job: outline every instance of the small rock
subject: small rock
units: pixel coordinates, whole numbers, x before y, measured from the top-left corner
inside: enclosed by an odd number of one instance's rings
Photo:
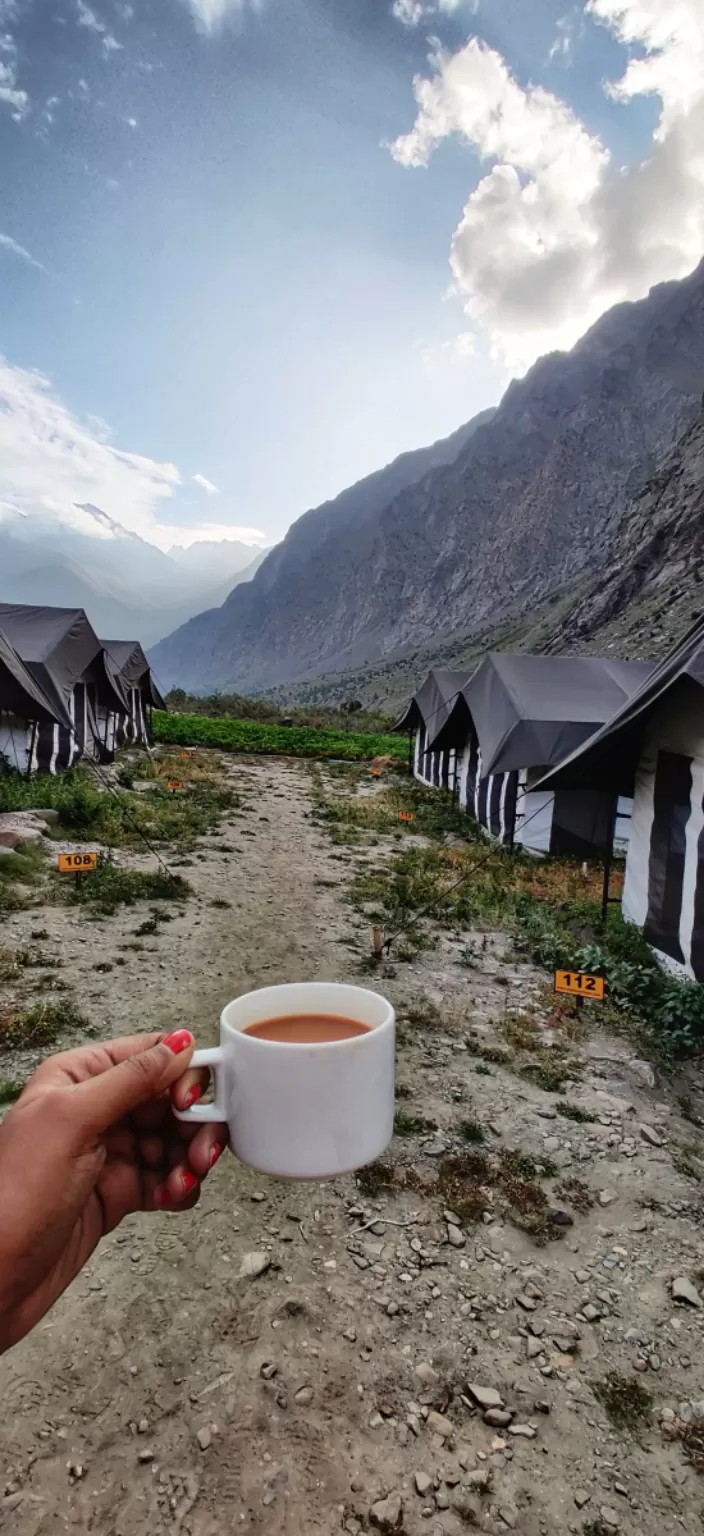
[[[386,1312],[388,1316],[393,1317],[399,1313],[399,1307],[398,1303],[392,1300],[388,1304],[386,1308]]]
[[[278,1372],[278,1367],[275,1363],[265,1362],[260,1366],[260,1374],[263,1379],[269,1380],[276,1376]]]
[[[451,1421],[442,1414],[432,1410],[428,1415],[427,1421],[427,1426],[431,1433],[439,1435],[443,1439],[450,1439],[454,1434],[454,1427]]]
[[[496,1408],[487,1410],[484,1416],[484,1422],[491,1427],[504,1429],[510,1425],[513,1415],[509,1410]]]
[[[560,1147],[560,1139],[556,1136],[547,1136],[544,1140],[543,1144],[545,1152],[550,1153],[557,1151]]]
[[[586,1321],[593,1323],[599,1320],[601,1316],[600,1310],[591,1303],[589,1303],[582,1308],[582,1314]]]
[[[313,1401],[314,1394],[312,1387],[308,1386],[302,1386],[295,1394],[295,1401],[301,1406],[309,1406]]]
[[[616,1199],[615,1195],[605,1189],[599,1192],[599,1202],[602,1207],[607,1207]]]
[[[527,1355],[529,1360],[534,1359],[541,1355],[544,1347],[541,1341],[533,1337],[528,1337],[526,1341],[527,1347]]]
[[[144,1449],[139,1451],[138,1456],[138,1461],[144,1464],[152,1462],[154,1459],[154,1451],[150,1449]]]
[[[466,1524],[479,1527],[482,1517],[482,1511],[479,1499],[466,1487],[461,1485],[452,1491],[450,1498],[450,1506]]]
[[[369,1516],[372,1525],[384,1533],[393,1533],[401,1528],[403,1513],[403,1506],[401,1497],[397,1492],[392,1492],[384,1499],[376,1502],[370,1507]]]
[[[618,1529],[620,1524],[620,1518],[617,1512],[608,1506],[602,1506],[600,1510],[600,1515],[603,1522],[612,1529]]]
[[[529,1425],[517,1424],[512,1424],[507,1432],[513,1436],[528,1439],[532,1439],[536,1438],[536,1430]]]
[[[137,1426],[138,1433],[143,1434],[148,1433],[149,1427],[149,1423],[146,1418],[142,1418],[139,1422]]]
[[[414,1375],[425,1385],[429,1386],[439,1382],[439,1375],[429,1363],[421,1362],[414,1368]]]
[[[212,1435],[210,1430],[208,1427],[204,1427],[197,1431],[196,1439],[201,1451],[206,1451],[210,1446],[212,1442]]]
[[[574,1225],[574,1219],[570,1213],[562,1209],[555,1209],[548,1212],[548,1221],[552,1226],[566,1227],[570,1227]]]
[[[465,1246],[466,1240],[464,1235],[459,1227],[448,1224],[447,1229],[447,1239],[449,1244],[456,1248],[461,1248]]]
[[[660,1133],[653,1127],[647,1124],[640,1125],[640,1133],[643,1140],[655,1147],[661,1147],[663,1144],[663,1139]]]
[[[491,1487],[492,1481],[492,1474],[490,1469],[484,1468],[479,1468],[468,1473],[468,1484],[475,1489],[487,1491]]]
[[[504,1401],[501,1395],[497,1390],[470,1383],[468,1386],[468,1392],[475,1402],[485,1411],[495,1409],[502,1409]]]
[[[499,1510],[499,1517],[504,1524],[510,1529],[512,1530],[516,1528],[517,1520],[517,1516],[515,1512],[504,1507]]]
[[[357,1333],[355,1329],[351,1327],[343,1332],[342,1337],[349,1342],[354,1343],[357,1341]]]
[[[432,1480],[425,1472],[416,1472],[414,1478],[417,1493],[423,1498],[428,1493],[432,1486]]]
[[[264,1193],[259,1191],[253,1193],[250,1197],[252,1201],[256,1203],[260,1203],[264,1201],[266,1197]]]
[[[461,1222],[460,1218],[453,1212],[447,1209],[445,1209],[443,1213],[445,1221],[451,1225],[460,1226]]]
[[[673,1280],[671,1287],[673,1299],[690,1305],[697,1308],[701,1308],[702,1302],[698,1292],[692,1283],[685,1277],[680,1277]]]
[[[585,1270],[580,1270],[576,1272],[575,1278],[580,1285],[585,1285],[589,1283],[591,1279],[591,1275],[589,1271]]]
[[[535,1300],[526,1294],[523,1293],[516,1296],[516,1303],[524,1310],[530,1312],[535,1311],[537,1304]]]
[[[580,1510],[584,1508],[589,1501],[591,1496],[590,1493],[584,1490],[577,1490],[574,1495],[574,1500],[576,1507]]]
[[[238,1274],[238,1279],[253,1279],[265,1273],[271,1265],[271,1256],[262,1252],[250,1252],[243,1256]]]

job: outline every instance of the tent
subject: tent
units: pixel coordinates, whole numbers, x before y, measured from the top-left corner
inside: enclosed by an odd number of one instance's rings
[[[83,610],[8,604],[0,603],[0,629],[53,711],[54,719],[40,721],[33,745],[32,766],[53,773],[72,764],[84,755],[99,757],[99,743],[96,712],[100,706],[127,714],[127,704],[118,684],[108,670],[103,649]]]
[[[70,727],[69,716],[61,703],[50,701],[25,666],[5,635],[0,630],[0,759],[11,767],[21,772],[31,771],[35,765],[37,737],[40,728]]]
[[[413,697],[402,715],[392,728],[396,733],[407,732],[413,736],[412,761],[414,777],[427,785],[449,789],[455,789],[456,756],[454,748],[429,752],[429,743],[445,723],[469,676],[467,672],[432,669]]]
[[[547,790],[575,792],[588,781],[613,799],[618,794],[633,795],[633,810],[623,896],[623,915],[638,925],[660,956],[698,981],[704,981],[704,620],[698,620],[672,652],[652,671],[646,681],[594,735],[542,781]]]
[[[491,652],[465,683],[446,718],[429,743],[431,750],[456,752],[459,802],[494,836],[507,845],[517,843],[534,852],[586,855],[607,845],[610,827],[611,800],[591,784],[569,793],[534,789],[546,768],[559,762],[617,710],[652,671],[653,663],[633,663],[589,657],[561,657]],[[629,805],[621,805],[619,840],[627,841]]]
[[[108,668],[127,703],[127,714],[99,708],[98,715],[100,737],[109,753],[128,740],[144,744],[149,743],[148,714],[153,707],[164,711],[167,707],[154,682],[149,662],[139,642],[103,640],[101,643],[105,652]]]

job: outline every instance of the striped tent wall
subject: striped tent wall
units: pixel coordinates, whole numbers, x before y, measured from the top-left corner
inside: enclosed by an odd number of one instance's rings
[[[428,735],[425,725],[421,724],[415,731],[413,758],[413,772],[415,778],[429,787],[441,788],[451,792],[455,789],[456,767],[456,755],[455,751],[427,752]]]
[[[512,846],[515,835],[519,774],[514,771],[482,777],[482,764],[481,751],[476,736],[472,735],[464,750],[457,772],[459,805],[470,813],[489,834],[503,845]]]

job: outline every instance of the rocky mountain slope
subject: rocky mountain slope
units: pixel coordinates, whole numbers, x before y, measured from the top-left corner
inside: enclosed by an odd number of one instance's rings
[[[545,648],[551,651],[593,652],[613,650],[625,658],[659,657],[667,653],[694,620],[704,615],[704,401],[695,419],[641,493],[631,503],[612,544],[606,569],[584,586],[556,626]]]
[[[539,361],[522,381],[513,383],[491,419],[470,424],[470,433],[439,466],[425,467],[389,496],[388,470],[296,523],[283,543],[266,559],[251,585],[236,591],[219,612],[201,615],[155,649],[155,666],[167,682],[195,689],[233,686],[253,692],[372,664],[455,636],[478,636],[490,626],[507,625],[528,605],[537,604],[601,566],[626,508],[694,417],[704,385],[704,263],[685,281],[657,286],[643,302],[618,306],[603,317],[569,354],[553,354]]]

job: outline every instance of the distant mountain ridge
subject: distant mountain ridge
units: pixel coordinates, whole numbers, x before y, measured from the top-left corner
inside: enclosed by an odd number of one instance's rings
[[[346,670],[361,669],[456,635],[480,634],[597,570],[606,557],[627,506],[695,416],[704,385],[704,262],[687,280],[658,286],[641,302],[619,305],[599,320],[570,353],[550,354],[509,387],[497,411],[477,419],[423,456],[410,455],[299,520],[246,587],[235,590],[220,611],[201,614],[154,649],[154,662],[165,681],[198,691],[215,688],[263,691]]]
[[[0,522],[0,600],[27,604],[84,608],[96,631],[116,639],[139,639],[148,646],[205,607],[216,607],[225,601],[237,582],[250,579],[264,554],[233,540],[213,541],[210,563],[204,570],[198,558],[191,560],[187,548],[178,561],[123,526],[103,510],[89,503],[79,507],[103,532],[95,538],[52,518],[20,517]]]

